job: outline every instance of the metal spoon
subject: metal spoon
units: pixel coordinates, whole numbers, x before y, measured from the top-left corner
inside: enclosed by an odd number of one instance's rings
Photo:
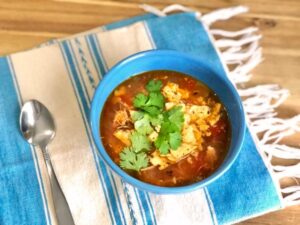
[[[68,204],[64,195],[58,182],[54,171],[52,165],[47,149],[47,145],[52,141],[55,135],[55,126],[54,121],[49,111],[43,104],[36,100],[30,100],[24,104],[21,110],[20,119],[20,128],[23,135],[26,140],[31,144],[35,146],[39,146],[42,151],[45,162],[48,172],[53,200],[54,206],[56,213],[58,224],[63,225],[74,225],[74,223]]]

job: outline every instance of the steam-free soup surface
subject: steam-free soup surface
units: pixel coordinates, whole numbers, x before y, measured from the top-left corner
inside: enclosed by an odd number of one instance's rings
[[[102,111],[100,133],[105,149],[115,163],[128,173],[138,179],[148,183],[160,186],[181,186],[193,183],[206,178],[218,168],[226,156],[230,141],[230,128],[226,111],[216,94],[205,85],[190,76],[171,71],[151,71],[128,79],[116,88],[108,98]]]

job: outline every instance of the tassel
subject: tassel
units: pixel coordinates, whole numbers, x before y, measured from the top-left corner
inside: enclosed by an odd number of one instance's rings
[[[179,11],[182,12],[193,12],[193,10],[182,5],[178,4],[173,4],[168,6],[161,10],[160,10],[157,8],[147,4],[141,4],[139,7],[145,11],[153,14],[160,17],[164,17],[173,12]],[[202,15],[198,12],[196,12],[198,17]]]

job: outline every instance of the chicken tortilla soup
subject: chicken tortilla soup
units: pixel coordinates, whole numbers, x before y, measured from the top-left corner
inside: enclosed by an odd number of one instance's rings
[[[226,156],[230,143],[230,128],[228,116],[225,108],[214,92],[201,82],[187,75],[171,71],[151,71],[130,78],[116,88],[106,101],[101,116],[100,134],[105,149],[115,163],[133,177],[150,184],[167,187],[188,185],[206,178],[218,168]]]

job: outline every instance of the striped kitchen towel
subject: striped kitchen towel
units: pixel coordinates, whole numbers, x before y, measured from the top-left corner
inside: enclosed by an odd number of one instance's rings
[[[218,10],[205,15],[193,12],[181,5],[173,5],[160,10],[144,4],[143,9],[152,13],[97,28],[87,32],[64,39],[51,41],[37,48],[0,58],[0,225],[32,225],[57,224],[53,209],[46,170],[40,150],[30,146],[23,140],[19,131],[18,122],[20,107],[25,100],[36,99],[47,105],[56,120],[57,134],[49,149],[58,180],[66,197],[77,225],[116,224],[156,224],[160,225],[205,224],[229,224],[282,208],[299,202],[300,186],[292,186],[281,190],[278,180],[285,176],[299,176],[299,165],[284,167],[277,167],[270,164],[271,156],[300,159],[298,150],[278,143],[281,138],[299,129],[300,116],[284,120],[275,117],[274,109],[287,97],[289,91],[280,89],[277,85],[264,85],[246,89],[237,89],[244,100],[244,105],[248,118],[248,128],[240,155],[228,172],[207,187],[189,194],[177,195],[158,195],[141,191],[124,182],[107,168],[103,161],[98,157],[96,148],[92,140],[88,119],[91,99],[96,86],[109,68],[123,58],[140,51],[152,49],[172,49],[192,54],[207,62],[223,75],[228,77],[237,87],[250,79],[249,71],[261,61],[260,35],[256,34],[257,29],[252,27],[235,32],[212,29],[211,25],[218,20],[226,20],[235,15],[248,11],[244,6]],[[179,13],[167,15],[174,11],[185,11]],[[284,199],[280,192],[288,193]],[[256,138],[261,133],[261,139]]]

